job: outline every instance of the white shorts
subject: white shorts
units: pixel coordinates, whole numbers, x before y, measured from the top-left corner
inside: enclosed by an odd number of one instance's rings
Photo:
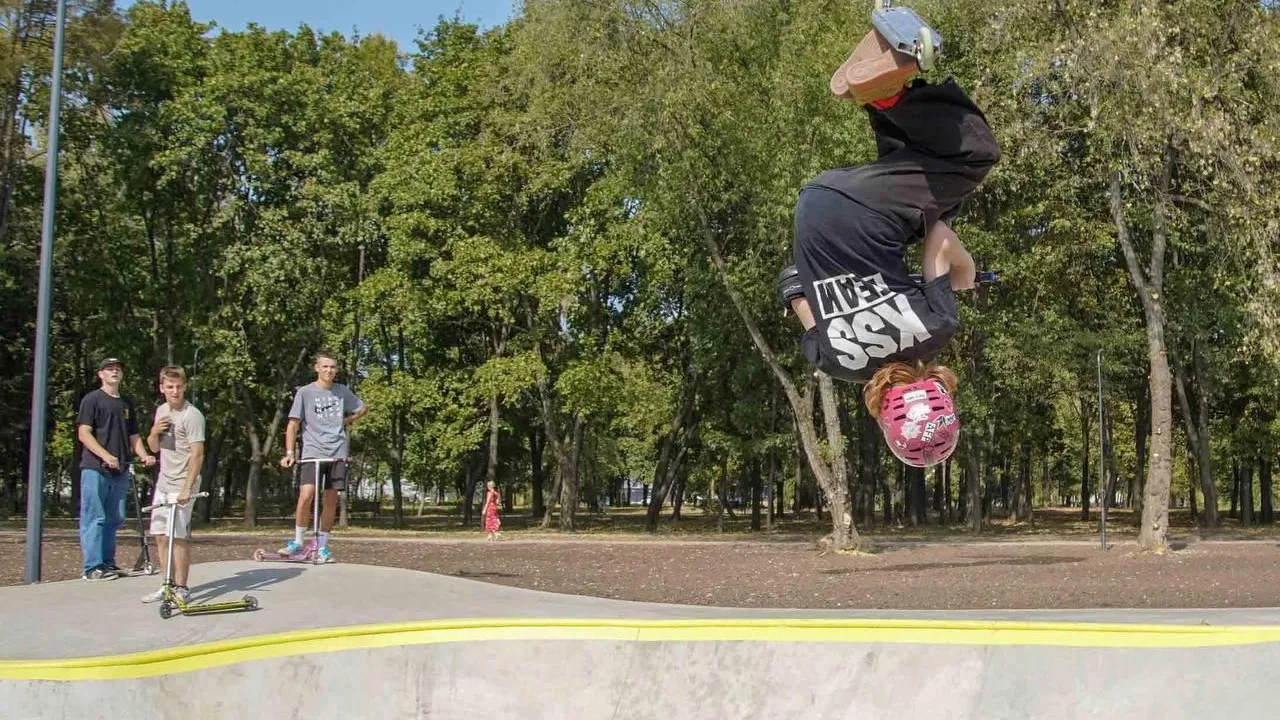
[[[190,532],[193,502],[189,501],[185,506],[170,506],[154,508],[151,512],[150,534],[154,536],[163,536],[168,535],[169,512],[176,512],[173,521],[173,538],[188,540],[192,536]],[[166,493],[156,490],[152,500],[152,504],[175,501],[179,497],[179,493]],[[193,496],[200,491],[198,486],[190,491]]]

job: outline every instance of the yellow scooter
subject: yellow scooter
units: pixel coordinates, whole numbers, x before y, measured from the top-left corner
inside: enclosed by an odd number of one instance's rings
[[[165,578],[163,586],[163,597],[159,606],[159,614],[164,619],[170,618],[176,611],[183,615],[195,615],[258,609],[258,601],[254,596],[246,595],[239,600],[213,603],[188,604],[174,591],[172,570],[173,562],[173,529],[175,512],[171,511],[168,518],[168,548],[165,566]],[[141,511],[149,512],[155,509],[176,506],[177,502],[165,502],[145,507]],[[191,501],[208,496],[208,492],[201,492],[191,497]]]

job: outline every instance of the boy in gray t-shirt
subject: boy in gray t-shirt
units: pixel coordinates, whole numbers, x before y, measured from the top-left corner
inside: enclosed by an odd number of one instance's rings
[[[151,510],[150,534],[155,537],[162,566],[168,557],[168,543],[172,543],[172,578],[175,592],[185,600],[189,599],[188,578],[191,561],[191,542],[192,496],[200,491],[205,439],[205,418],[199,409],[185,400],[186,373],[180,366],[167,366],[160,371],[159,385],[166,402],[157,408],[147,442],[150,449],[160,454],[160,471],[151,504],[179,503]],[[141,600],[145,603],[160,602],[165,598],[161,587]]]
[[[327,543],[334,518],[338,492],[344,489],[348,466],[349,442],[346,427],[367,413],[366,405],[346,386],[335,382],[337,363],[333,357],[321,352],[315,359],[316,382],[297,389],[289,415],[285,441],[285,453],[280,466],[288,468],[302,461],[300,489],[295,515],[295,538],[281,550],[280,554],[295,555],[303,550],[303,538],[311,520],[310,516],[319,475],[325,479],[319,535],[319,559],[323,562],[333,562]],[[295,453],[299,425],[301,426],[303,444],[301,458]]]

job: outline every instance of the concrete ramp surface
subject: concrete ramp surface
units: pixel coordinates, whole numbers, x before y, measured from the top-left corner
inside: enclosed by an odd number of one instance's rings
[[[1274,610],[881,612],[729,609],[625,602],[537,592],[411,571],[354,565],[292,566],[228,562],[195,565],[193,594],[200,600],[256,594],[262,607],[251,613],[160,619],[154,606],[137,602],[156,578],[0,588],[0,613],[5,639],[0,659],[0,703],[6,718],[87,717],[172,718],[662,718],[1139,718],[1268,717],[1280,698],[1280,612]]]

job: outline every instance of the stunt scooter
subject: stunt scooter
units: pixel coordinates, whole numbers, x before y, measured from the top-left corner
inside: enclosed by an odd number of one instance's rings
[[[892,7],[892,0],[874,0],[875,6],[872,12],[872,24],[875,29],[895,51],[915,58],[921,70],[926,72],[934,68],[936,55],[942,51],[942,37],[911,9],[903,7]]]
[[[296,466],[300,470],[303,463],[315,463],[314,474],[316,489],[314,493],[314,505],[312,515],[312,534],[310,540],[297,553],[289,554],[269,552],[261,548],[254,550],[253,559],[260,562],[269,561],[319,564],[319,528],[321,504],[321,497],[323,493],[323,486],[320,480],[319,468],[321,463],[331,463],[338,462],[342,458],[320,458],[299,460]]]
[[[168,548],[165,565],[165,579],[163,587],[163,598],[159,606],[159,615],[164,619],[169,619],[176,611],[183,615],[196,615],[258,609],[258,601],[254,596],[246,595],[239,600],[222,602],[191,604],[184,601],[173,589],[173,540],[172,533],[176,512],[170,511],[168,519]],[[165,502],[142,508],[142,512],[149,512],[157,508],[174,507],[177,502]],[[191,501],[208,496],[208,492],[201,492],[191,497]]]
[[[131,468],[131,480],[137,513],[138,532],[140,537],[140,553],[131,570],[121,573],[130,577],[156,574],[159,570],[150,557],[150,547],[147,535],[148,530],[143,518],[144,513],[143,508],[144,488],[135,468]]]

